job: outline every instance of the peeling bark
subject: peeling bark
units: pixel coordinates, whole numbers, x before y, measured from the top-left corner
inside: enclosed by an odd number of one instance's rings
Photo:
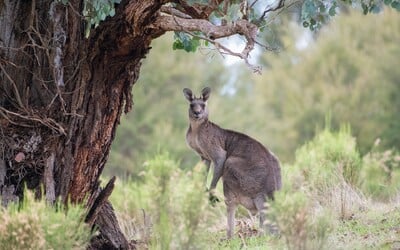
[[[44,171],[44,182],[46,199],[50,204],[54,203],[56,199],[55,190],[55,184],[53,171],[54,171],[55,154],[51,153],[46,162],[45,168]]]
[[[151,40],[164,32],[151,32],[150,23],[154,20],[161,5],[159,1],[124,1],[117,7],[115,16],[101,23],[99,27],[93,30],[89,38],[85,38],[84,31],[85,21],[80,14],[83,8],[83,1],[71,0],[67,6],[55,1],[16,1],[6,0],[0,8],[1,17],[8,17],[0,23],[0,111],[0,168],[1,180],[0,193],[3,205],[22,197],[24,184],[40,193],[40,184],[44,184],[46,200],[52,203],[60,196],[65,202],[68,198],[73,202],[82,202],[87,198],[92,212],[88,223],[98,226],[104,247],[115,249],[125,249],[132,248],[122,234],[108,198],[112,191],[111,184],[101,191],[99,177],[107,160],[110,148],[121,114],[129,111],[132,107],[131,88],[138,78],[142,60],[148,52]],[[26,149],[33,135],[38,135],[42,139],[33,147]]]

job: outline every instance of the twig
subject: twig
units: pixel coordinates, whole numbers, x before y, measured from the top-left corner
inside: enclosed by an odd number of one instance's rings
[[[244,60],[246,64],[256,73],[261,73],[261,67],[252,65],[248,60],[249,54],[254,48],[258,27],[244,19],[241,19],[233,23],[222,26],[217,26],[206,20],[198,19],[185,19],[174,16],[161,16],[158,24],[166,30],[181,31],[203,40],[207,41],[214,45],[220,53],[223,53],[238,57]],[[240,34],[246,38],[246,45],[241,52],[235,52],[224,46],[215,40],[216,39],[227,37],[235,34]],[[200,31],[207,36],[203,36],[195,35],[192,31]]]
[[[25,106],[23,105],[22,100],[17,87],[15,82],[7,72],[4,68],[2,64],[0,64],[0,68],[7,78],[11,83],[13,87],[15,96],[17,100],[17,102],[21,109],[26,110]]]
[[[52,119],[50,118],[43,118],[36,116],[25,116],[21,114],[10,111],[2,107],[0,107],[0,114],[1,112],[3,116],[6,117],[4,113],[15,116],[22,119],[37,122],[49,128],[54,131],[55,131],[64,135],[66,135],[65,129],[58,123]],[[7,118],[9,119],[5,118],[9,121],[12,122],[11,119]]]
[[[276,7],[271,7],[271,5],[266,7],[263,13],[260,17],[259,19],[260,21],[265,18],[265,17],[267,13],[275,11],[284,7],[285,1],[286,0],[279,0],[278,5],[274,6]]]

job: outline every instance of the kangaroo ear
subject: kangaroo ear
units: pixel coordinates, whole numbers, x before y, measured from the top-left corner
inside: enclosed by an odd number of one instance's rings
[[[193,94],[191,90],[187,88],[184,88],[183,91],[184,95],[187,100],[191,102],[193,99]]]
[[[205,87],[201,92],[202,97],[203,101],[207,101],[210,95],[211,89],[209,87]]]

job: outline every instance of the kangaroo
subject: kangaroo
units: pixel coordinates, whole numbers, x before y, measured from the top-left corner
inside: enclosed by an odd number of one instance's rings
[[[223,184],[223,190],[227,212],[227,238],[232,238],[234,233],[235,219],[235,212],[238,205],[241,205],[248,209],[254,216],[259,212],[260,220],[260,228],[264,227],[265,216],[264,212],[266,199],[274,199],[273,193],[281,188],[281,173],[279,161],[274,155],[260,143],[254,139],[244,134],[230,130],[224,129],[208,120],[208,113],[207,102],[211,91],[209,87],[203,89],[199,98],[195,97],[190,89],[186,88],[183,89],[184,96],[190,102],[189,113],[189,119],[190,123],[186,135],[187,144],[199,155],[207,168],[207,174],[212,162],[214,169],[212,179],[209,190],[210,200],[216,201],[215,190],[218,181],[222,176]]]

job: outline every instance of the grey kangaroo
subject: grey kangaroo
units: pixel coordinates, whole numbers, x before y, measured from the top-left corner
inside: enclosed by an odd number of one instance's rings
[[[207,87],[202,90],[200,97],[196,98],[193,94],[191,90],[187,88],[183,89],[184,96],[190,102],[189,113],[190,124],[186,136],[187,143],[192,149],[198,153],[206,165],[208,171],[212,162],[214,169],[213,175],[209,190],[210,194],[210,199],[216,199],[214,192],[218,181],[222,176],[223,182],[223,190],[227,212],[227,237],[231,238],[234,233],[236,207],[240,204],[246,208],[254,215],[259,213],[260,217],[260,227],[264,228],[265,213],[264,215],[265,203],[267,198],[273,199],[273,193],[281,188],[281,178],[280,165],[278,159],[267,149],[262,144],[246,135],[241,133],[221,128],[208,120],[208,116],[207,101],[210,95],[210,88]]]

